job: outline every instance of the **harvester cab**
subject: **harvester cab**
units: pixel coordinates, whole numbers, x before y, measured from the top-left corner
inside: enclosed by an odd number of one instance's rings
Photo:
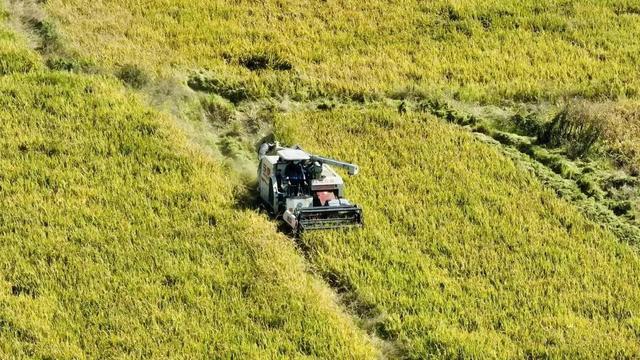
[[[308,230],[359,226],[363,225],[362,209],[356,205],[352,205],[344,196],[344,183],[341,177],[329,165],[346,169],[349,175],[356,175],[359,168],[355,165],[307,153],[298,146],[290,148],[282,147],[277,143],[263,143],[259,150],[258,185],[259,198],[273,216],[282,218],[296,233]]]

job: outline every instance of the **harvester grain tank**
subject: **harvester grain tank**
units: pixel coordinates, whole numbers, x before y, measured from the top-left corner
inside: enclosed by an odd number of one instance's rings
[[[290,148],[282,147],[277,143],[264,143],[259,149],[258,186],[259,198],[269,212],[276,217],[280,217],[297,233],[305,230],[363,226],[362,208],[352,204],[344,198],[345,188],[343,180],[330,166],[345,168],[349,175],[356,175],[359,169],[356,165],[307,153],[298,146]]]

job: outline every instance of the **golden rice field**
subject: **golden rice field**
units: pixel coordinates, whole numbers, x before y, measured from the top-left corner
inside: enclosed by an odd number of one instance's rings
[[[6,1],[0,28],[0,358],[68,359],[101,358],[410,358],[638,358],[640,354],[640,257],[637,246],[622,243],[606,228],[584,218],[574,205],[560,199],[496,146],[480,142],[467,131],[416,111],[399,114],[389,97],[445,95],[461,100],[493,103],[553,100],[575,95],[612,101],[606,141],[626,159],[637,159],[638,140],[626,130],[636,127],[640,58],[640,5],[626,0],[543,1],[450,0],[393,2],[336,0],[309,3],[297,1],[76,0]],[[243,204],[247,183],[232,167],[202,151],[223,133],[188,134],[175,123],[183,108],[200,103],[205,95],[183,87],[162,93],[179,111],[153,108],[150,93],[173,79],[207,92],[208,109],[230,121],[254,111],[269,120],[279,141],[361,165],[360,175],[346,179],[349,199],[365,208],[364,230],[311,232],[295,240],[277,231],[277,223]],[[232,146],[243,146],[244,131],[231,122]],[[321,111],[308,101],[319,97],[331,104]],[[215,133],[214,124],[200,128]]]
[[[259,95],[287,95],[302,99],[318,96],[344,95],[353,97],[400,96],[407,93],[442,91],[463,100],[496,101],[511,99],[530,101],[577,95],[593,98],[637,97],[640,89],[637,73],[640,66],[640,7],[636,2],[627,0],[543,1],[452,0],[383,2],[377,1],[331,0],[311,3],[293,0],[239,1],[196,1],[188,0],[124,1],[48,0],[45,6],[67,42],[84,56],[112,68],[135,63],[151,72],[170,76],[202,70],[210,71],[220,81],[236,87],[244,87]],[[259,72],[246,68],[265,68]]]
[[[361,166],[361,174],[348,180],[350,200],[364,207],[366,227],[361,231],[316,232],[305,234],[302,240],[312,263],[331,283],[350,293],[366,316],[375,319],[374,332],[404,348],[408,358],[631,358],[640,354],[640,279],[640,259],[637,252],[579,214],[502,155],[497,149],[480,142],[456,128],[424,115],[398,115],[395,111],[383,108],[344,107],[330,112],[312,111],[289,114],[276,119],[276,132],[283,141],[298,142],[307,150],[355,162]]]
[[[114,81],[103,78],[54,73],[35,73],[0,76],[0,359],[31,358],[38,359],[195,358],[273,358],[277,357],[372,358],[377,351],[365,334],[339,308],[327,287],[308,274],[304,261],[289,240],[276,232],[275,226],[253,212],[236,208],[234,194],[238,189],[235,174],[223,166],[190,149],[167,118],[144,105]]]

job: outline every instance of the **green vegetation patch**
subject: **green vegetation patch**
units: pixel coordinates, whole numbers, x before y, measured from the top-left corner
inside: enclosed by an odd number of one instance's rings
[[[311,111],[280,116],[276,123],[276,135],[283,141],[300,143],[307,150],[357,163],[362,169],[357,177],[347,179],[348,198],[364,207],[366,227],[362,230],[314,232],[305,234],[301,240],[310,260],[329,281],[344,291],[371,331],[399,346],[408,358],[446,357],[533,358],[549,357],[590,358],[636,357],[640,354],[638,323],[640,311],[640,262],[637,252],[579,214],[576,209],[558,198],[495,148],[482,143],[469,134],[428,115],[400,115],[386,108],[343,107],[332,111]]]
[[[18,73],[26,73],[42,68],[42,63],[38,55],[34,52],[28,49],[24,40],[19,38],[11,31],[7,28],[5,24],[0,24],[0,75],[4,75]],[[2,17],[0,13],[0,20]]]
[[[113,81],[62,73],[7,76],[0,78],[0,358],[168,358],[221,357],[260,358],[314,356],[327,358],[374,357],[375,351],[365,336],[340,312],[326,289],[305,272],[305,265],[289,240],[277,233],[274,225],[252,212],[237,208],[233,199],[239,188],[231,171],[188,149],[164,117],[142,105]]]

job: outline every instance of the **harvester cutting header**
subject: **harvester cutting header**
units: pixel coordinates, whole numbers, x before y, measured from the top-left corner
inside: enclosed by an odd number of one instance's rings
[[[344,181],[329,165],[344,168],[351,175],[356,175],[359,169],[357,165],[318,156],[307,153],[298,146],[291,148],[282,147],[277,143],[264,143],[259,150],[258,186],[259,198],[273,216],[280,217],[292,228],[295,233],[307,230],[359,226],[363,225],[362,209],[344,198]]]

